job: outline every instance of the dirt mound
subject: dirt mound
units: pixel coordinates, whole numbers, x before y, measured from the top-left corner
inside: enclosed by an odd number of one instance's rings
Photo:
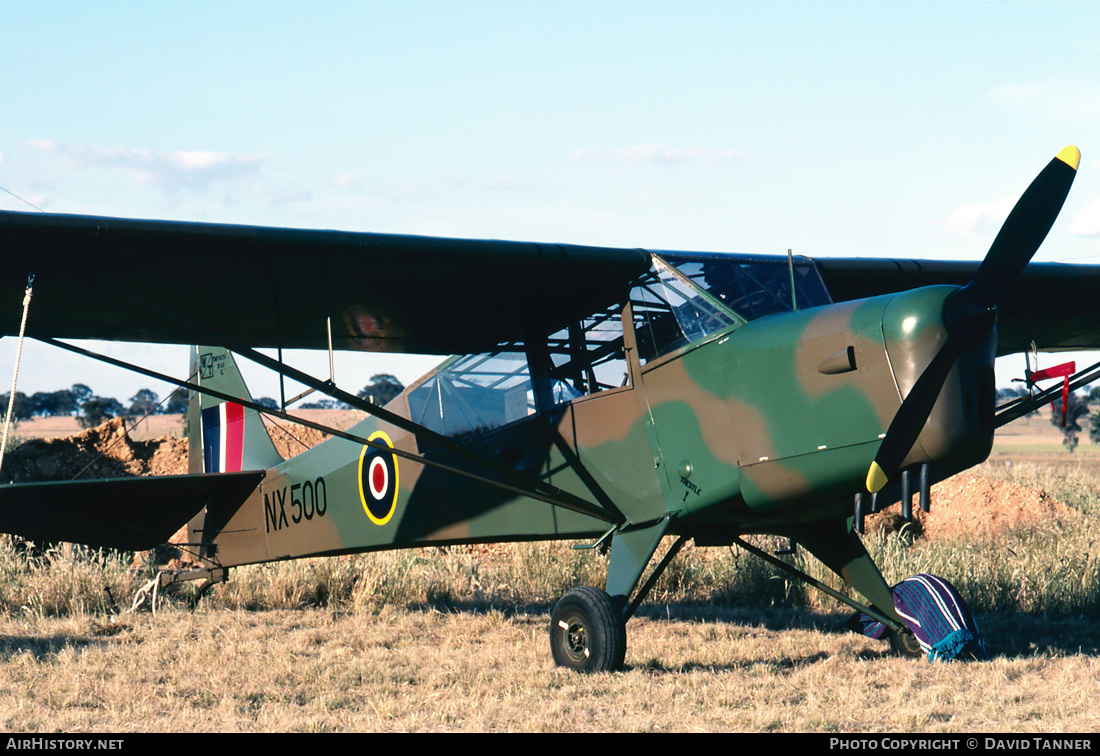
[[[97,427],[69,437],[27,441],[5,454],[0,478],[9,482],[25,482],[182,474],[187,472],[187,439],[166,437],[145,441],[135,441],[131,439],[121,418],[115,418]]]
[[[919,509],[917,497],[913,497],[912,506],[916,522],[913,526],[914,534],[927,540],[948,539],[959,537],[984,539],[1004,530],[1030,527],[1042,521],[1054,520],[1061,522],[1081,516],[1077,511],[1050,497],[1045,491],[969,474],[961,474],[933,486],[931,490],[931,513],[925,513]],[[880,530],[897,531],[904,525],[899,504],[871,516],[865,522],[866,533]]]
[[[145,440],[134,440],[123,419],[116,417],[97,427],[64,437],[28,440],[5,455],[0,479],[6,482],[28,482],[156,475],[186,474],[188,470],[188,439],[166,436]],[[328,435],[316,430],[281,421],[264,418],[277,451],[286,459],[294,456],[326,439]]]

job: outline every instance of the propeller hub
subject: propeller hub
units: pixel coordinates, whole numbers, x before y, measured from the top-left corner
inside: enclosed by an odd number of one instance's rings
[[[998,315],[997,304],[977,301],[968,294],[968,286],[955,292],[945,301],[943,315],[945,326],[950,334],[957,333],[965,348],[971,348],[987,336],[996,326]]]

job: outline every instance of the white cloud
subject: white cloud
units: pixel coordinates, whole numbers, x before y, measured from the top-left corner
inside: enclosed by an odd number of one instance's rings
[[[353,191],[357,190],[361,187],[363,182],[359,174],[352,172],[347,172],[330,177],[329,183],[334,187],[342,191]]]
[[[268,157],[260,155],[234,155],[230,153],[206,151],[155,151],[121,147],[108,147],[60,144],[51,140],[37,139],[28,142],[27,146],[36,151],[52,155],[67,161],[69,170],[102,169],[119,172],[129,175],[142,186],[151,186],[172,195],[186,188],[199,191],[205,190],[214,182],[257,173],[261,163]]]
[[[996,233],[1000,228],[1015,204],[1016,198],[1008,198],[997,202],[964,206],[951,215],[943,224],[943,231],[951,236],[966,237]]]
[[[285,190],[287,191],[276,192],[270,195],[269,199],[269,203],[273,205],[282,205],[296,203],[307,203],[313,200],[313,192],[305,190]]]
[[[57,150],[59,146],[51,140],[41,139],[31,139],[26,144],[27,146],[35,150],[43,152],[52,152]]]
[[[722,150],[710,148],[681,148],[658,145],[632,145],[616,150],[594,150],[578,149],[571,155],[574,162],[591,163],[609,163],[632,167],[643,165],[668,166],[676,164],[693,163],[720,163],[747,157],[746,153],[733,150]]]
[[[1069,234],[1080,236],[1095,236],[1100,235],[1100,198],[1091,201],[1084,208],[1074,215],[1068,230]]]

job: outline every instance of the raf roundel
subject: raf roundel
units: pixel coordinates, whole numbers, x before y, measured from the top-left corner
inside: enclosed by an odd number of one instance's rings
[[[372,522],[378,525],[384,525],[390,520],[396,508],[399,487],[397,459],[391,452],[371,446],[364,446],[359,459],[359,493],[364,510]],[[392,449],[393,443],[384,431],[376,431],[367,440],[371,442],[380,442]]]

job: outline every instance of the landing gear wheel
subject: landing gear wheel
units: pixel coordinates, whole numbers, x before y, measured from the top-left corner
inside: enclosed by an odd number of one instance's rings
[[[888,639],[891,647],[895,654],[904,658],[920,658],[925,656],[919,642],[913,633],[909,631],[902,633],[891,631],[888,634]]]
[[[611,671],[622,667],[626,650],[626,634],[621,615],[611,598],[605,591],[588,586],[580,586],[567,593],[556,605],[551,616],[550,639],[552,655],[557,665],[585,673]]]

